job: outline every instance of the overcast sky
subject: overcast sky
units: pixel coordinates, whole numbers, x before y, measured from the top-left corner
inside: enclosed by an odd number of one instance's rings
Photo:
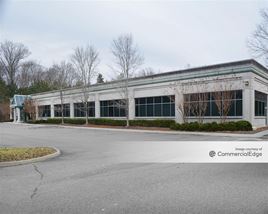
[[[99,50],[101,59],[100,71],[107,78],[111,77],[109,66],[112,58],[109,51],[112,39],[116,38],[119,34],[131,33],[145,58],[144,67],[151,67],[162,72],[184,68],[189,64],[191,67],[252,58],[245,42],[253,32],[257,23],[261,22],[260,10],[268,6],[268,1],[161,1],[156,2],[150,1],[137,1],[125,2],[108,1],[104,2],[90,1],[43,1],[39,0],[31,1],[6,1],[0,0],[0,41],[9,40],[24,43],[32,53],[29,59],[34,59],[46,66],[64,59],[68,59],[74,48],[79,45],[93,44]]]

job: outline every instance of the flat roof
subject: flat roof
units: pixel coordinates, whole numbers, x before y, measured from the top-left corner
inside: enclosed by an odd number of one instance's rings
[[[247,64],[253,65],[260,69],[264,71],[268,74],[268,69],[264,66],[255,60],[253,59],[247,59],[245,60],[235,61],[231,62],[215,64],[211,65],[202,66],[190,68],[177,70],[173,71],[163,72],[162,73],[145,76],[139,77],[129,78],[129,81],[144,79],[148,79],[153,78],[165,76],[180,74],[194,72],[200,72],[204,71],[224,68],[231,67],[235,67],[245,65],[249,65]],[[121,82],[124,80],[112,80],[114,81],[110,81],[103,83],[97,83],[90,85],[92,86],[96,86],[107,85]],[[40,95],[48,93],[58,92],[60,90],[54,90],[50,91],[44,92],[33,94],[34,95]],[[77,87],[65,88],[64,91],[69,90],[81,89],[83,87],[79,86]]]

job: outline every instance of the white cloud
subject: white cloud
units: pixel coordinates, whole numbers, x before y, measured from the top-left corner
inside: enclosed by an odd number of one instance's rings
[[[76,1],[12,1],[5,4],[5,12],[0,22],[1,26],[1,40],[7,39],[22,42],[30,48],[33,58],[48,66],[54,62],[68,58],[75,46],[90,43],[94,44],[99,50],[102,58],[100,70],[107,77],[111,76],[107,64],[112,64],[109,52],[111,40],[122,33],[132,33],[146,59],[146,65],[164,71],[183,68],[188,64],[194,66],[250,58],[246,45],[246,40],[260,20],[259,10],[266,6],[266,2],[258,1],[217,1],[163,2],[111,2]]]

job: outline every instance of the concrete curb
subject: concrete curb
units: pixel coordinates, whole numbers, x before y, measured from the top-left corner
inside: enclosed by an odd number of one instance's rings
[[[151,130],[130,129],[113,128],[93,127],[70,126],[65,125],[49,124],[26,124],[20,123],[19,125],[31,126],[35,126],[36,128],[41,127],[55,127],[62,128],[81,129],[101,130],[111,131],[126,132],[146,133],[153,133],[179,135],[194,135],[209,136],[228,137],[233,137],[252,138],[260,138],[264,136],[264,135],[268,135],[268,130],[263,131],[253,134],[244,134],[230,133],[210,132],[201,132],[171,131]]]
[[[194,132],[176,131],[168,131],[152,130],[148,130],[130,129],[110,128],[106,128],[90,127],[80,127],[70,126],[60,125],[58,126],[63,128],[82,129],[101,130],[111,131],[126,132],[146,133],[161,134],[186,135],[195,135],[210,136],[229,137],[237,137],[254,138],[258,138],[263,136],[259,133],[253,134],[243,134],[229,133],[201,132]]]
[[[54,147],[50,147],[56,150],[56,152],[55,153],[40,157],[24,160],[17,161],[1,162],[0,163],[0,167],[5,167],[21,165],[28,164],[36,162],[44,161],[50,159],[54,158],[60,155],[61,154],[60,150]]]

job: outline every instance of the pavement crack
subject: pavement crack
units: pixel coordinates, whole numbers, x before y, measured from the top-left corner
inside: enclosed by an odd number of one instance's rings
[[[35,164],[32,164],[34,168],[35,171],[40,175],[40,179],[38,184],[34,189],[30,197],[32,200],[36,194],[37,194],[38,190],[42,183],[42,181],[44,177],[44,175],[38,168]]]

